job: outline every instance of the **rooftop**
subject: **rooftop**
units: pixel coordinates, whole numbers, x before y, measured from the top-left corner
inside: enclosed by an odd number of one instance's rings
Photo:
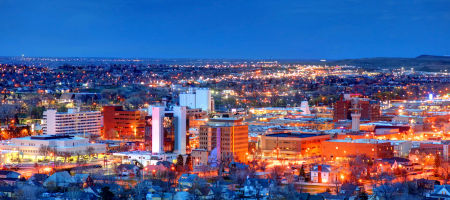
[[[387,143],[387,141],[374,139],[357,139],[353,140],[349,139],[337,139],[333,140],[329,140],[329,142],[335,142],[352,143],[361,143],[374,144],[383,143]]]
[[[287,137],[304,138],[320,136],[324,136],[328,134],[304,134],[288,133],[274,133],[272,134],[267,134],[264,136],[271,137]]]
[[[30,136],[18,138],[12,138],[15,140],[61,140],[59,141],[66,140],[77,140],[86,139],[84,138],[67,135],[43,135],[41,136]]]

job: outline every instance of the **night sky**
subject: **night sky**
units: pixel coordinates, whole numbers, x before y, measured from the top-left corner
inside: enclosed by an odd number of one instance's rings
[[[310,0],[306,1],[298,0],[287,1],[279,0],[222,0],[149,0],[145,1],[133,0],[76,0],[70,1],[56,0],[52,1],[46,0],[27,1],[17,0],[0,0],[0,56],[18,56],[22,54],[26,56],[113,57],[180,58],[199,58],[306,59],[329,59],[375,57],[414,57],[421,54],[450,55],[450,0],[360,0]]]

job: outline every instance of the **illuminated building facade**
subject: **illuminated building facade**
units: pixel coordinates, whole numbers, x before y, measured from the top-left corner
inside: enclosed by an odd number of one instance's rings
[[[329,165],[325,165],[321,164],[323,165],[314,165],[311,170],[310,173],[311,177],[311,181],[315,183],[332,183],[336,181],[336,173],[332,171],[332,167]]]
[[[106,139],[140,139],[144,137],[145,125],[145,117],[147,114],[146,112],[137,110],[123,110],[122,106],[103,106],[103,116],[104,132],[103,137]]]
[[[376,101],[363,98],[356,97],[354,97],[358,95],[351,96],[353,95],[348,95],[346,93],[345,97],[342,97],[342,95],[340,100],[334,103],[333,108],[333,119],[335,122],[341,120],[350,120],[352,119],[351,115],[353,106],[352,105],[352,99],[358,99],[358,107],[360,110],[360,120],[376,121],[380,119],[381,112],[380,110],[380,106],[379,102]]]
[[[341,157],[345,157],[357,155],[365,155],[373,159],[384,158],[388,158],[393,157],[394,153],[394,149],[391,143],[385,141],[381,141],[373,139],[357,139],[353,140],[349,139],[342,140],[330,140],[322,142],[322,156],[331,159]]]
[[[207,88],[196,88],[195,91],[192,89],[187,93],[183,93],[179,95],[179,102],[180,106],[185,106],[192,109],[199,108],[203,110],[203,111],[210,112],[214,111],[213,101],[212,100],[211,91]]]
[[[219,118],[215,119],[213,118],[205,125],[200,126],[200,132],[199,130],[200,137],[199,141],[200,145],[200,149],[204,149],[210,152],[216,148],[218,150],[217,154],[220,161],[220,157],[229,156],[233,156],[234,160],[244,162],[246,162],[247,158],[248,150],[248,126],[242,123],[242,119],[228,118]]]
[[[0,149],[3,150],[17,151],[26,156],[34,156],[32,157],[43,156],[39,149],[43,146],[47,146],[51,149],[53,149],[60,154],[63,153],[70,153],[72,156],[78,153],[85,154],[88,148],[92,148],[94,154],[102,153],[106,153],[106,145],[104,144],[93,143],[93,144],[88,141],[90,140],[86,138],[64,135],[46,135],[44,136],[33,136],[18,138],[14,138],[8,141],[0,142]]]
[[[101,129],[101,111],[93,111],[81,112],[74,109],[69,109],[68,112],[57,112],[57,110],[48,110],[44,111],[43,116],[43,133],[47,135],[64,134],[91,134],[100,135]]]
[[[317,134],[277,133],[267,134],[258,136],[258,149],[260,149],[264,157],[275,157],[288,159],[292,159],[299,158],[302,156],[312,156],[321,154],[321,143],[326,140],[330,139],[330,135],[324,134]]]
[[[145,143],[147,147],[151,146],[152,153],[156,154],[160,154],[166,152],[174,152],[180,154],[186,154],[186,134],[187,130],[186,107],[181,106],[177,106],[173,107],[173,110],[166,110],[166,107],[158,106],[154,107],[150,107],[152,115],[146,117],[145,139]]]

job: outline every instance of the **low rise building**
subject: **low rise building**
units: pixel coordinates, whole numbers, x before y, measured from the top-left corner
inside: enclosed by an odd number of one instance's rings
[[[310,172],[311,174],[311,181],[315,183],[333,183],[337,181],[337,178],[336,173],[332,171],[332,169],[330,165],[314,165],[311,170]]]
[[[113,156],[120,159],[123,165],[124,164],[140,164],[144,167],[148,166],[149,165],[156,165],[159,163],[157,162],[166,161],[173,163],[176,159],[178,155],[178,154],[169,153],[157,154],[152,154],[152,152],[148,151],[130,151],[126,152],[121,152],[113,153]]]
[[[347,157],[357,155],[365,155],[373,159],[384,158],[388,158],[393,157],[394,153],[394,147],[388,142],[380,140],[372,139],[354,139],[356,140],[348,139],[342,140],[330,140],[322,142],[322,155],[326,158],[330,158]]]
[[[18,138],[14,138],[10,140],[0,142],[0,150],[6,150],[18,152],[22,157],[27,158],[36,158],[40,156],[45,156],[41,150],[41,147],[46,147],[51,152],[58,154],[68,153],[70,155],[74,155],[78,154],[85,155],[90,151],[89,153],[95,154],[106,153],[106,145],[97,143],[90,143],[89,139],[85,138],[66,135],[53,135],[49,136],[33,136]]]
[[[259,135],[258,140],[258,148],[262,153],[264,157],[277,157],[281,158],[292,159],[299,158],[303,156],[321,155],[321,143],[326,140],[330,139],[330,135],[324,134],[315,134],[293,133],[274,133],[272,134]]]

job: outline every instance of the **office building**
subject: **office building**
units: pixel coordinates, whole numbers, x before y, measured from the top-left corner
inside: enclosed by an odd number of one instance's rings
[[[242,123],[242,119],[230,118],[219,118],[215,119],[209,119],[208,124],[200,126],[199,133],[200,137],[199,141],[200,149],[204,149],[210,152],[215,149],[217,150],[218,161],[225,156],[232,156],[235,161],[245,162],[247,161],[248,145],[248,126]]]
[[[104,130],[103,137],[106,139],[141,139],[144,137],[145,125],[145,117],[147,114],[146,112],[138,110],[123,110],[122,106],[103,106],[103,118]]]
[[[341,96],[340,100],[334,103],[333,108],[333,120],[336,122],[342,120],[350,120],[352,119],[351,115],[353,106],[351,101],[358,98],[358,105],[357,105],[360,110],[360,119],[366,121],[376,121],[380,119],[381,112],[380,109],[380,105],[378,101],[372,100],[365,98],[360,98],[360,95],[356,94],[346,94]]]
[[[324,141],[322,143],[322,156],[326,158],[330,159],[360,155],[365,155],[372,159],[385,158],[389,158],[393,157],[394,153],[394,149],[390,142],[380,140],[372,139],[357,139],[353,140],[349,138],[347,139],[339,139]]]
[[[186,154],[186,136],[187,128],[186,107],[180,106],[176,106],[171,110],[165,107],[161,106],[153,106],[148,108],[151,115],[146,117],[145,139],[145,143],[147,147],[151,146],[152,153],[157,154],[161,154],[167,152],[173,152],[179,154]]]
[[[180,106],[185,106],[191,109],[199,108],[207,112],[212,112],[214,111],[212,98],[211,95],[211,91],[207,88],[198,88],[194,89],[190,89],[187,93],[181,93],[179,96],[179,102]]]
[[[64,134],[91,134],[100,135],[101,129],[101,120],[102,116],[100,111],[91,111],[81,112],[75,109],[70,109],[66,112],[58,112],[55,110],[48,110],[44,111],[43,116],[43,133],[47,135]]]
[[[44,136],[31,136],[19,138],[14,138],[8,141],[3,141],[0,145],[0,149],[3,150],[16,151],[25,157],[31,157],[35,158],[38,156],[43,156],[39,149],[43,146],[45,146],[61,155],[64,153],[67,153],[74,156],[77,154],[86,155],[89,147],[91,149],[93,154],[106,153],[106,144],[92,143],[89,142],[89,139],[85,138],[66,135],[46,135]]]
[[[300,158],[304,156],[317,156],[321,154],[321,143],[326,140],[330,139],[330,135],[326,134],[316,134],[294,133],[275,133],[271,134],[267,134],[258,136],[258,149],[262,151],[263,157],[268,157],[288,159],[296,159]]]

